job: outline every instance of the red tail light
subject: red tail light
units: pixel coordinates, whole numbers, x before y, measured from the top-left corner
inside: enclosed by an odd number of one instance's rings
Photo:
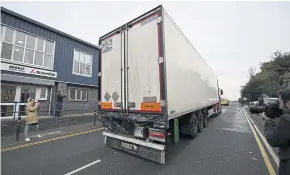
[[[165,136],[165,134],[161,132],[150,132],[149,135],[151,137],[164,138]]]
[[[214,113],[216,113],[218,108],[218,104],[214,105]]]

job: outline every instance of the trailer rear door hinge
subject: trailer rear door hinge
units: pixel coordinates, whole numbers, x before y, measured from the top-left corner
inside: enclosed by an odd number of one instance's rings
[[[115,102],[114,105],[116,107],[120,107],[120,109],[123,105],[123,103],[121,102]]]
[[[159,65],[160,64],[164,62],[164,61],[163,57],[159,57],[158,60]]]
[[[162,17],[160,15],[157,19],[157,24],[160,24],[162,21]]]
[[[162,107],[166,106],[165,100],[160,100],[160,104]]]
[[[99,71],[98,76],[101,77],[102,75],[101,71],[100,73]]]
[[[129,108],[135,108],[136,107],[135,102],[129,102],[127,103],[128,107]]]

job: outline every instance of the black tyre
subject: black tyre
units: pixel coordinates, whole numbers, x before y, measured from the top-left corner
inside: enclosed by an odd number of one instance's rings
[[[204,112],[204,116],[203,119],[204,117],[203,127],[206,128],[208,123],[208,112],[206,109]]]
[[[191,117],[191,130],[190,135],[189,135],[191,139],[195,138],[197,136],[198,132],[198,119],[196,115],[195,114],[194,112]]]
[[[199,121],[198,126],[198,132],[202,132],[204,128],[204,126],[203,128],[204,122],[203,113],[201,112],[199,112],[199,118],[198,116]]]

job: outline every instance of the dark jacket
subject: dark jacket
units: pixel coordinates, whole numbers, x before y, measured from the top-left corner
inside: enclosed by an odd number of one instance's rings
[[[57,102],[63,102],[63,99],[67,96],[62,94],[61,94],[57,94]]]
[[[265,136],[266,138],[268,143],[273,147],[279,147],[279,151],[278,154],[280,161],[279,170],[279,174],[282,175],[290,175],[290,114],[285,114],[278,118],[279,119],[277,123],[275,121],[268,119],[266,119],[265,124]]]

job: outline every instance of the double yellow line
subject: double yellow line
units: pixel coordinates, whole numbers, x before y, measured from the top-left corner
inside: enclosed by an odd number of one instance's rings
[[[92,129],[79,131],[68,134],[61,136],[48,139],[38,141],[25,144],[14,146],[6,148],[1,148],[1,152],[3,152],[17,149],[27,147],[34,145],[50,142],[62,139],[71,137],[75,136],[89,133],[97,131],[103,130],[103,128],[95,128],[97,129]]]
[[[258,137],[257,133],[252,124],[250,121],[250,117],[244,108],[243,111],[245,115],[245,117],[254,135],[254,136],[259,148],[265,163],[270,175],[276,175],[276,173],[271,163],[261,142],[259,137]]]

